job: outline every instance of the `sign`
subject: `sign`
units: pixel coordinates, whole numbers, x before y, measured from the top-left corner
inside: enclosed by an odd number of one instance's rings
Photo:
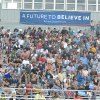
[[[23,24],[39,25],[90,25],[91,17],[91,13],[89,12],[75,12],[59,11],[21,11],[20,14],[20,23]]]

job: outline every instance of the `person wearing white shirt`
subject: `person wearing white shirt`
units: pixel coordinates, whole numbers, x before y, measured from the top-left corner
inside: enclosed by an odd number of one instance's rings
[[[23,45],[24,41],[23,39],[18,39],[18,41],[19,45]]]
[[[28,59],[27,60],[23,60],[22,63],[22,64],[26,66],[27,64],[31,64],[30,63]]]
[[[97,53],[97,58],[100,59],[100,52]]]
[[[66,70],[67,70],[69,74],[72,72],[73,72],[77,69],[75,67],[71,65],[72,66],[67,66]]]
[[[65,42],[63,42],[64,49],[65,48],[69,47],[67,46],[69,45]]]
[[[70,62],[70,61],[67,56],[63,61],[64,65],[68,65]]]
[[[82,71],[82,72],[84,76],[88,76],[89,73],[88,72],[86,69],[86,67],[84,67]]]

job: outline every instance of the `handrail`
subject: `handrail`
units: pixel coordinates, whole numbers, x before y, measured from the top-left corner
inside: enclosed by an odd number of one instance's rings
[[[100,90],[73,90],[61,89],[57,90],[59,89],[43,89],[31,88],[8,88],[2,87],[4,88],[0,87],[0,89],[13,89],[17,90],[15,89],[19,90],[18,89],[31,90],[38,90],[51,91],[62,91],[60,90],[65,91],[80,91],[93,92],[91,91],[96,92],[100,92]]]
[[[22,99],[27,100],[39,100],[35,98],[34,97],[32,98],[25,98],[21,97],[23,98],[17,98],[18,100]],[[60,100],[74,100],[74,98],[69,99],[65,98],[67,99],[60,98]],[[8,99],[12,98],[10,97],[4,97],[2,98]],[[48,99],[46,100],[50,100],[49,99],[51,100],[54,100],[52,97]],[[83,99],[87,99],[87,97],[82,97]],[[99,98],[95,100],[100,100],[100,98]],[[41,98],[40,100],[45,100]]]
[[[9,89],[11,93],[12,91],[12,94],[14,90],[16,93],[17,90],[21,90],[22,89],[26,91],[22,91],[25,92],[27,91],[25,90],[30,90],[30,92],[31,93],[27,94],[28,98],[24,98],[25,94],[21,94],[20,96],[20,94],[16,94],[16,96],[18,99],[18,100],[22,99],[27,100],[33,100],[33,99],[37,100],[33,97],[37,94],[37,92],[38,94],[41,89],[43,93],[55,91],[55,92],[59,92],[63,95],[60,96],[60,100],[70,100],[70,98],[68,98],[65,97],[65,93],[69,91],[71,92],[71,90],[74,94],[73,97],[70,97],[73,98],[75,97],[75,92],[81,92],[79,91],[83,92],[81,91],[86,92],[86,95],[87,96],[82,97],[83,99],[86,98],[90,99],[92,95],[89,95],[87,93],[91,93],[92,94],[93,91],[96,95],[96,96],[100,95],[100,91],[98,90],[73,90],[59,89],[44,89],[30,88],[12,88],[0,87],[0,90],[6,91],[5,90]],[[6,96],[3,98],[7,99],[12,98],[7,96],[13,96],[8,93],[4,92],[4,96]],[[53,99],[52,95],[48,96],[47,94],[42,94],[46,97],[44,98],[49,98],[46,100],[50,100],[48,99],[52,100],[53,100]],[[99,95],[98,93],[99,91]],[[100,97],[99,98],[100,100]]]

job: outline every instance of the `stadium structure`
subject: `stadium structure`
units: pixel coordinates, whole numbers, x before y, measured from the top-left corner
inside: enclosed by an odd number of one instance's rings
[[[83,12],[87,13],[91,13],[91,20],[88,20],[90,23],[92,19],[93,20],[93,24],[95,25],[99,24],[100,26],[100,0],[0,0],[0,27],[3,26],[6,28],[11,29],[17,28],[22,31],[23,28],[26,28],[32,25],[32,27],[35,25],[35,27],[39,27],[38,29],[42,31],[40,27],[44,27],[42,29],[46,27],[48,27],[48,25],[44,25],[33,24],[29,25],[28,24],[20,23],[21,17],[20,19],[21,13],[21,11],[23,11],[22,14],[23,13],[27,13],[25,11],[33,12],[37,11],[38,12],[50,12],[50,11],[54,13],[58,11],[70,12],[74,14],[76,12],[82,13]],[[59,51],[60,52],[66,53],[65,57],[68,53],[63,51],[62,48],[67,50],[67,44],[65,41],[70,41],[70,45],[71,46],[73,46],[76,51],[76,45],[71,44],[73,42],[74,44],[74,37],[72,41],[71,37],[68,38],[70,39],[64,38],[66,40],[62,40],[62,38],[63,34],[61,37],[61,45],[65,45],[64,46],[59,47],[59,42],[57,41],[54,43],[58,43],[57,46],[60,48]],[[72,27],[77,30],[82,28],[82,29],[86,28],[85,29],[89,28],[90,29],[91,22],[88,26],[85,26],[85,25],[80,28],[80,26],[75,26],[73,25],[72,24],[71,29]],[[61,15],[61,16],[59,15],[53,20],[57,19],[57,18],[62,20],[64,17],[64,20],[69,18],[70,19],[73,17],[68,17],[62,14]],[[95,45],[96,45],[95,42],[98,42],[98,46],[100,41],[98,38],[99,37],[94,37],[98,39],[90,38],[90,40],[93,40],[89,42]],[[28,19],[30,16],[30,19],[35,16],[31,15],[33,14],[28,14],[23,16],[22,17],[22,22],[24,19],[24,23],[26,21],[25,17],[26,18]],[[39,46],[36,47],[39,53],[42,52],[42,47],[41,39],[39,39]],[[81,43],[79,37],[81,38],[82,35],[88,35],[86,34],[82,34],[81,36],[81,31],[78,31],[79,34],[76,34],[77,38],[75,38],[77,43],[77,39],[79,39],[78,42]],[[99,49],[92,45],[91,46],[89,49],[92,48],[90,51],[94,54],[96,53],[96,49],[97,49],[99,53]],[[80,46],[82,44],[77,44],[81,47],[79,48],[77,45],[77,55],[80,51],[81,53],[81,48],[85,47],[85,45]],[[20,44],[20,46],[23,46],[24,43],[24,42],[27,43],[26,41],[27,39],[25,38],[26,40],[22,39],[22,40],[18,37],[19,38],[19,42],[18,43],[22,42],[23,44]],[[52,20],[55,16],[51,18],[51,15],[48,14],[47,16],[41,16],[41,19],[44,18],[45,20],[48,15]],[[53,26],[53,24],[50,24],[49,26],[53,27],[55,29],[54,27],[63,27],[63,25],[57,25]],[[14,33],[16,33],[14,38],[13,39],[17,40],[16,37],[17,35],[21,35],[23,38],[23,34],[17,34],[17,32]],[[94,85],[88,88],[92,91],[93,89],[93,93],[94,93]],[[14,42],[16,43],[15,45],[15,49],[18,49],[22,47],[18,47],[17,44],[15,40]],[[95,99],[97,100],[100,100],[100,92],[99,93],[97,90],[98,94],[96,93],[99,99]],[[51,49],[53,43],[52,43],[47,47]],[[24,47],[23,52],[24,55],[26,51],[27,53],[27,49],[26,50]],[[98,31],[96,27],[96,32],[98,32],[99,34],[100,28],[98,25],[99,30]],[[34,45],[35,43],[33,40],[32,42],[34,49],[35,47]],[[35,14],[34,14],[37,19],[39,18],[39,16]],[[55,30],[52,32],[56,33],[54,35],[59,32]],[[44,42],[49,40],[51,42],[49,39],[50,38],[46,38]],[[81,17],[79,15],[78,19],[80,23],[80,21]],[[42,92],[39,88],[38,93],[42,93],[43,91]],[[12,44],[10,45],[8,45],[7,48],[9,47],[13,46]],[[33,90],[31,90],[31,97],[32,97],[32,94]],[[36,36],[36,41],[37,43],[38,38]],[[84,83],[79,85],[82,86],[85,82],[81,81]],[[59,95],[61,90],[58,89]],[[27,38],[31,39],[31,35]],[[30,44],[29,48],[28,49],[32,48]],[[4,46],[4,49],[6,46],[6,42]],[[94,96],[96,95],[92,94],[89,98],[93,95]],[[77,18],[78,17],[73,18],[76,20]],[[38,55],[34,55],[35,58]],[[88,65],[86,62],[84,65]],[[37,22],[42,20],[35,20],[38,21]],[[74,29],[72,33],[72,34],[74,33]],[[24,32],[28,33],[29,32],[24,31]],[[74,64],[74,60],[72,58],[73,62]],[[49,76],[48,80],[50,78],[50,74]],[[71,48],[74,49],[71,47],[70,46],[69,49]],[[83,79],[86,81],[86,78]],[[67,81],[65,80],[64,80],[65,83]],[[29,31],[30,31],[30,27],[29,27]],[[10,33],[8,29],[9,35]],[[54,45],[54,49],[55,51],[55,47]],[[49,64],[52,62],[48,62]],[[30,88],[29,86],[29,90],[30,92]],[[95,33],[94,29],[93,32]],[[30,63],[26,64],[29,65]],[[63,92],[66,91],[65,89]],[[31,21],[32,20],[28,21],[31,22]],[[78,23],[77,20],[76,23]],[[89,33],[88,37],[90,35]],[[7,37],[9,37],[8,34]],[[40,35],[41,37],[43,36],[41,35]],[[26,46],[26,49],[27,47],[29,46]],[[69,55],[72,56],[72,55],[73,54]],[[85,54],[83,55],[87,56]],[[86,59],[88,57],[84,58]],[[82,58],[80,59],[85,59],[83,58]],[[54,63],[53,61],[52,65]],[[58,84],[60,82],[59,80]],[[71,94],[70,91],[69,94]],[[69,27],[68,24],[67,26]],[[48,32],[49,34],[49,29]],[[65,32],[66,34],[66,29]],[[97,35],[99,36],[98,33]],[[53,40],[55,39],[54,37]],[[83,40],[85,41],[84,38]],[[92,41],[95,40],[94,42]],[[46,46],[49,44],[45,45]],[[94,57],[96,56],[95,54]],[[98,58],[99,60],[99,55]],[[5,61],[4,59],[3,62]],[[40,33],[42,33],[41,31]],[[10,41],[10,39],[8,40]],[[2,43],[2,41],[0,42]],[[83,44],[85,44],[84,42]],[[0,45],[2,46],[2,44]],[[29,44],[25,44],[27,45]],[[41,51],[39,51],[40,49]],[[23,59],[22,57],[21,59]],[[82,63],[81,61],[80,63]],[[88,81],[90,81],[89,79]],[[63,80],[62,82],[63,84]],[[92,83],[90,84],[92,85]],[[30,85],[29,83],[28,85]],[[82,94],[84,95],[84,93]],[[82,97],[85,97],[86,95],[85,96]],[[26,98],[24,99],[26,100]],[[59,100],[61,100],[60,98]],[[62,100],[64,100],[63,98]],[[70,100],[69,98],[68,100]],[[66,36],[67,38],[67,35]],[[91,36],[92,38],[92,35]],[[12,41],[14,40],[11,40]],[[31,44],[31,41],[30,43]],[[88,43],[87,44],[88,46]],[[41,57],[42,59],[42,56]],[[95,60],[94,61],[95,63]],[[69,78],[69,75],[68,76]],[[86,76],[87,78],[87,75]],[[64,97],[65,99],[65,96]]]
[[[100,0],[0,0],[0,25],[4,25],[6,27],[13,28],[14,26],[21,27],[19,26],[23,27],[23,25],[19,24],[20,9],[21,10],[36,10],[57,11],[74,11],[87,12],[91,12],[91,18],[93,21],[94,19],[96,23],[99,22],[100,14]]]

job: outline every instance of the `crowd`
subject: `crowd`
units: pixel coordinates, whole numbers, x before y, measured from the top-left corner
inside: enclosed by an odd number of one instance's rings
[[[99,32],[96,36],[95,32],[89,31],[84,31],[82,30],[75,32],[69,27],[69,28],[58,29],[54,28],[55,29],[49,28],[44,30],[39,27],[38,29],[30,27],[24,30],[15,28],[13,32],[9,29],[6,30],[3,26],[0,29],[0,88],[1,86],[0,92],[2,100],[8,100],[3,97],[6,95],[10,98],[9,100],[16,100],[12,98],[21,98],[20,94],[21,95],[23,95],[22,100],[25,98],[29,98],[29,95],[33,96],[33,93],[35,99],[39,99],[46,100],[45,95],[48,96],[55,98],[55,100],[60,100],[63,95],[62,89],[63,91],[64,89],[64,97],[67,98],[71,98],[76,96],[76,100],[78,98],[87,97],[90,93],[84,91],[86,90],[100,90],[100,36]],[[51,89],[52,91],[44,91],[41,89]],[[72,90],[79,90],[77,93],[73,91],[69,91]],[[57,89],[59,91],[53,91],[53,90]],[[18,89],[13,89],[15,88],[20,88]],[[38,93],[36,95],[35,92],[36,92]],[[39,89],[41,90],[36,90]],[[20,96],[15,96],[18,95]]]

